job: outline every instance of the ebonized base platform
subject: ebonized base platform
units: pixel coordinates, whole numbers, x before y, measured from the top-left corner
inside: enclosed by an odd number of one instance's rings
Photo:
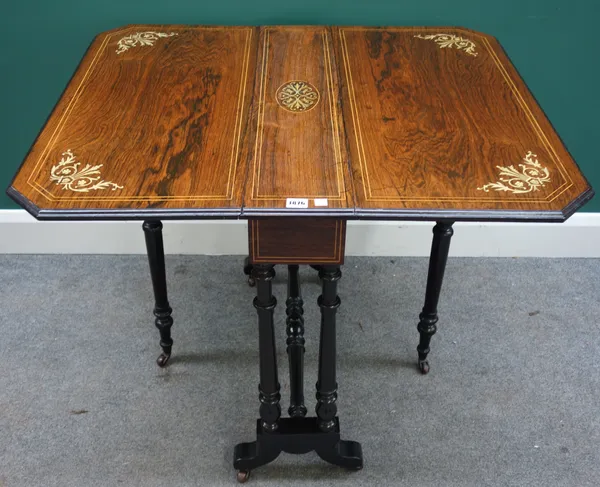
[[[326,432],[320,430],[317,417],[298,417],[279,419],[277,431],[271,432],[265,431],[261,425],[261,419],[257,420],[257,441],[238,444],[234,450],[234,466],[238,471],[238,480],[244,482],[248,477],[251,470],[271,462],[277,458],[281,452],[296,454],[303,454],[314,451],[324,460],[332,464],[351,470],[360,470],[363,466],[362,448],[359,442],[341,440],[340,435],[339,421],[337,417],[334,419],[335,423],[333,430]]]

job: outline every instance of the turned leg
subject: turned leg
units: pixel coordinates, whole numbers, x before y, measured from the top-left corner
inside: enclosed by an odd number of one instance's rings
[[[428,373],[430,367],[426,357],[430,351],[430,340],[437,330],[437,323],[438,319],[437,308],[448,255],[451,238],[453,234],[452,226],[453,222],[437,222],[433,229],[433,238],[429,264],[425,301],[423,309],[419,316],[420,321],[417,327],[420,334],[420,340],[417,348],[418,354],[418,364],[419,368],[423,374]]]
[[[287,351],[289,362],[290,384],[290,404],[288,411],[290,417],[303,417],[307,415],[307,410],[304,404],[304,394],[303,390],[304,374],[304,357],[305,349],[303,308],[303,304],[298,273],[299,269],[299,265],[288,265],[288,291],[286,305],[286,311]]]
[[[273,316],[276,300],[272,293],[272,281],[274,274],[273,265],[265,264],[258,264],[253,267],[252,274],[256,282],[257,290],[257,295],[254,300],[254,306],[257,310],[259,331],[259,360],[260,382],[259,386],[260,412],[261,423],[265,432],[276,432],[281,413],[280,400],[280,386],[278,380]]]
[[[319,272],[319,276],[322,281],[322,295],[317,299],[321,310],[321,321],[319,355],[317,391],[316,395],[317,401],[316,411],[319,428],[323,431],[332,431],[335,427],[335,419],[337,411],[336,401],[337,397],[336,366],[336,313],[340,303],[340,299],[337,294],[337,282],[341,277],[341,272],[339,266],[322,266]]]
[[[160,334],[160,342],[163,352],[157,359],[157,364],[161,367],[166,366],[171,354],[173,342],[171,338],[171,328],[173,321],[171,316],[172,310],[168,303],[163,240],[162,235],[162,223],[159,221],[145,221],[143,225],[154,294],[155,301],[154,314],[156,318],[155,322]]]

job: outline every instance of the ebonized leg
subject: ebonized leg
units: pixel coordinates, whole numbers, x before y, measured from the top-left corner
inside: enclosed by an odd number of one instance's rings
[[[252,274],[257,284],[257,295],[254,300],[254,306],[258,311],[260,372],[259,397],[261,403],[260,410],[260,416],[262,420],[262,426],[265,431],[271,432],[277,430],[277,422],[281,414],[280,402],[280,388],[277,369],[273,314],[276,304],[276,300],[272,293],[272,280],[274,276],[274,265],[255,265]]]
[[[336,314],[341,302],[337,294],[337,282],[341,277],[341,272],[339,266],[323,266],[319,272],[319,276],[322,281],[322,294],[318,299],[318,304],[321,310],[321,320],[318,375],[318,381],[316,385],[317,393],[316,392],[317,402],[316,411],[320,428],[324,431],[331,431],[335,425],[334,419],[337,413],[336,350]]]
[[[321,310],[321,322],[319,352],[318,379],[316,386],[316,393],[317,403],[316,410],[318,427],[322,432],[337,435],[337,442],[330,444],[323,442],[322,446],[316,448],[317,454],[324,460],[333,464],[352,469],[362,469],[362,450],[359,443],[352,441],[346,441],[339,439],[339,425],[337,416],[336,343],[336,314],[341,302],[337,292],[337,283],[341,277],[340,267],[323,265],[319,271],[319,276],[322,282],[322,294],[318,299],[318,304]]]
[[[303,389],[304,377],[304,357],[305,349],[303,307],[303,303],[298,273],[299,265],[288,265],[288,295],[286,303],[286,311],[287,351],[289,362],[290,386],[290,404],[288,411],[290,417],[303,417],[307,415],[307,410],[304,404],[304,393]]]
[[[172,310],[168,303],[163,240],[162,235],[162,230],[163,224],[159,221],[144,221],[143,226],[152,281],[155,300],[154,314],[156,318],[155,323],[160,333],[160,342],[163,352],[157,359],[157,364],[161,367],[166,366],[171,354],[173,342],[171,338],[171,328],[173,321],[171,316]]]
[[[452,226],[454,222],[437,222],[433,229],[433,238],[429,264],[425,301],[423,309],[419,316],[420,321],[417,327],[420,334],[420,340],[417,348],[418,354],[418,364],[419,368],[423,374],[428,374],[430,367],[427,360],[427,356],[430,351],[430,340],[437,330],[437,325],[438,320],[437,307],[441,290],[451,239],[453,232]]]
[[[259,398],[261,404],[259,410],[260,418],[257,427],[257,441],[250,443],[241,443],[236,446],[234,452],[234,467],[239,470],[238,480],[245,481],[250,470],[259,466],[269,463],[279,455],[281,449],[273,448],[271,444],[263,444],[260,440],[260,436],[273,434],[277,431],[279,419],[281,415],[280,398],[280,386],[278,380],[274,331],[273,315],[276,304],[276,300],[272,293],[272,281],[274,274],[273,265],[265,264],[255,264],[252,270],[252,275],[256,281],[257,295],[254,300],[254,306],[257,310],[258,316],[259,338],[259,369],[260,373]]]

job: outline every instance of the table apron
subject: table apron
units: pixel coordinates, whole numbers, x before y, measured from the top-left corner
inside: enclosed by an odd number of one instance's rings
[[[308,264],[317,265],[321,264],[342,265],[344,260],[346,231],[346,220],[336,218],[272,217],[250,219],[248,224],[250,257],[251,263],[292,264]]]

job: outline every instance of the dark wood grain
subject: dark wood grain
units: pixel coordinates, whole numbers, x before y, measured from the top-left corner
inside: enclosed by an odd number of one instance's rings
[[[344,96],[344,115],[350,143],[357,216],[403,214],[425,215],[424,211],[456,216],[455,210],[484,210],[489,218],[494,211],[533,212],[561,212],[572,200],[589,191],[589,186],[533,98],[496,41],[491,37],[470,30],[455,28],[380,28],[344,27],[336,29],[335,40],[337,59],[342,73]],[[512,167],[510,176],[500,169]]]
[[[95,39],[8,190],[9,195],[39,219],[122,219],[237,218],[306,216],[338,218],[460,220],[563,221],[593,196],[593,191],[497,41],[489,36],[463,28],[274,26],[265,27],[169,26],[134,25],[101,34]],[[306,198],[309,206],[300,210],[286,208],[286,198]],[[316,198],[327,200],[323,206],[315,206]]]
[[[247,214],[260,214],[260,209],[286,208],[286,199],[296,197],[309,199],[309,208],[314,208],[314,198],[327,198],[327,209],[353,209],[352,187],[349,175],[347,150],[340,105],[338,79],[329,29],[325,27],[274,26],[261,28],[257,60],[257,80],[254,92],[252,127],[256,132],[255,140],[250,143],[250,169],[244,206]],[[293,82],[306,83],[313,97],[307,110],[301,106],[286,108],[277,97],[287,88],[294,90]],[[293,95],[287,99],[295,100]]]
[[[346,221],[332,218],[312,218],[300,217],[278,218],[253,218],[248,221],[250,257],[251,263],[294,264],[343,264],[345,249]]]
[[[240,142],[247,128],[247,118],[254,76],[256,41],[255,27],[227,27],[141,26],[137,25],[102,34],[93,42],[78,70],[29,154],[13,184],[14,188],[41,209],[98,209],[119,211],[193,208],[225,212],[230,209],[239,215],[246,172],[245,159],[240,158]],[[95,167],[94,180],[86,179],[82,171],[88,165]],[[73,183],[52,176],[69,176],[69,169],[74,175]],[[60,160],[73,162],[59,168]],[[145,32],[146,40],[133,37]]]

